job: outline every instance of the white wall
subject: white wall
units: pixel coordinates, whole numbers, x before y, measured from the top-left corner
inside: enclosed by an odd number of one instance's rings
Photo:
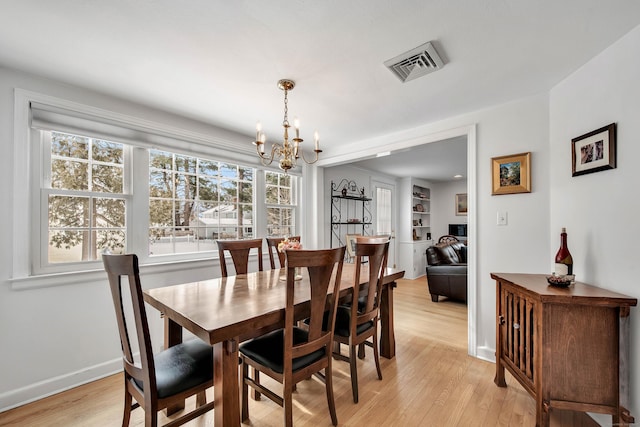
[[[457,216],[455,213],[455,194],[467,193],[467,179],[458,180],[442,183],[433,183],[431,186],[431,213],[431,228],[433,241],[437,241],[440,236],[448,234],[448,224],[462,224],[467,223],[467,216]]]
[[[552,185],[550,193],[550,251],[555,252],[559,245],[560,227],[567,227],[568,243],[574,262],[574,271],[578,280],[640,299],[638,250],[637,243],[640,233],[638,186],[640,182],[637,161],[640,157],[640,86],[638,78],[640,70],[640,26],[635,29],[555,87],[550,94],[550,177]],[[613,122],[617,123],[617,169],[571,177],[571,139]],[[631,314],[630,360],[631,380],[631,412],[638,421],[640,417],[640,341],[640,310],[632,307]],[[611,423],[610,417],[597,417],[601,423]]]

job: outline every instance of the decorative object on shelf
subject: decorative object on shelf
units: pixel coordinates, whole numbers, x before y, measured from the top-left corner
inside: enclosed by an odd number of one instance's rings
[[[420,240],[420,238],[417,234],[417,232],[414,228],[413,233],[413,240],[415,241]]]
[[[415,206],[415,210],[418,212],[424,212],[424,206],[422,204],[418,204]]]
[[[572,176],[576,176],[616,168],[616,124],[612,123],[608,125],[578,137],[572,139]]]
[[[527,193],[531,192],[530,162],[531,152],[510,155],[492,158],[492,195],[497,195],[521,193]]]
[[[421,199],[427,199],[427,197],[425,193],[421,192],[414,191],[413,193],[413,197]]]
[[[456,216],[466,216],[468,211],[467,204],[467,193],[461,193],[455,195],[455,212]]]
[[[362,222],[361,219],[357,218],[351,218],[347,220],[347,222],[353,224],[357,224]]]
[[[285,238],[284,240],[279,243],[277,248],[279,252],[283,252],[286,250],[298,250],[302,249],[302,245],[298,240],[294,239]],[[295,280],[302,280],[302,271],[300,267],[295,268]],[[280,280],[286,280],[286,275],[282,275],[284,276],[280,276]]]
[[[575,276],[571,274],[572,275],[556,275],[555,273],[551,276],[547,276],[547,281],[551,286],[560,287],[567,287],[575,283]]]
[[[573,275],[573,261],[572,256],[568,248],[567,243],[567,237],[566,228],[563,227],[561,231],[561,242],[560,247],[555,256],[555,270],[554,275],[562,276],[569,275]]]
[[[310,164],[317,162],[319,153],[323,152],[319,148],[319,138],[317,130],[314,134],[315,146],[315,159],[310,161],[305,158],[300,146],[303,141],[299,136],[299,121],[294,118],[294,124],[296,137],[289,142],[288,130],[291,127],[288,120],[288,92],[292,90],[295,86],[295,82],[287,79],[278,80],[278,87],[284,91],[284,116],[282,124],[284,131],[283,140],[282,144],[273,143],[269,155],[265,154],[265,148],[266,136],[262,131],[262,127],[259,121],[256,126],[256,141],[254,142],[258,154],[263,165],[267,165],[271,164],[276,156],[280,157],[279,163],[279,167],[286,172],[291,169],[297,167],[297,161],[300,157],[305,163]]]

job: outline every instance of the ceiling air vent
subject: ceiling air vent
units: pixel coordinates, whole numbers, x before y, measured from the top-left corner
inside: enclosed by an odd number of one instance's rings
[[[384,62],[384,63],[402,82],[406,82],[435,71],[443,67],[444,63],[430,41],[420,46]]]

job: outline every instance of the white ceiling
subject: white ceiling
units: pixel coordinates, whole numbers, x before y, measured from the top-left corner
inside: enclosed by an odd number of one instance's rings
[[[400,151],[395,151],[391,156],[375,157],[352,162],[351,165],[372,171],[399,177],[410,177],[427,179],[431,182],[444,182],[456,180],[455,175],[461,175],[461,178],[467,179],[467,137],[458,137],[425,144]]]
[[[269,141],[281,136],[282,93],[275,85],[280,78],[291,78],[297,83],[289,98],[290,117],[297,116],[301,119],[301,136],[311,142],[314,129],[319,130],[323,150],[379,136],[546,91],[640,23],[640,1],[636,0],[427,0],[270,0],[225,1],[221,0],[118,0],[100,1],[78,0],[0,0],[0,65],[25,70],[162,109],[253,136],[256,122],[260,119]],[[446,63],[442,70],[403,84],[382,63],[428,41],[433,41]]]

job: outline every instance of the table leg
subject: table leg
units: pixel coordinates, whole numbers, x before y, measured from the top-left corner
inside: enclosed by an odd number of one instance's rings
[[[167,317],[163,315],[164,319],[164,348],[166,349],[170,347],[182,343],[182,327],[172,320]],[[184,401],[180,402],[170,406],[166,407],[166,414],[169,416],[174,414],[184,409],[185,405]]]
[[[391,358],[395,357],[395,342],[393,314],[393,289],[396,285],[394,281],[383,287],[381,298],[380,307],[381,328],[380,335],[380,353],[383,357],[391,359]]]
[[[214,425],[218,426],[233,427],[240,427],[240,413],[238,367],[238,340],[233,339],[217,343],[213,345],[214,357]]]

